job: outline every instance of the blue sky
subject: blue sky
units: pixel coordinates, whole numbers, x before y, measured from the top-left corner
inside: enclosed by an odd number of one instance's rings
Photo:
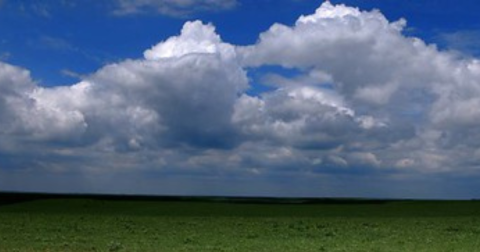
[[[475,183],[480,177],[480,61],[480,6],[471,0],[451,1],[346,0],[342,1],[274,0],[178,1],[174,0],[28,1],[0,0],[0,190],[112,193],[294,196],[441,198],[478,198],[480,189]]]

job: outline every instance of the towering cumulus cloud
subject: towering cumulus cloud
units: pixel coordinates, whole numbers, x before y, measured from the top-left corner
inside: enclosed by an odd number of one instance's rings
[[[313,15],[301,16],[293,27],[277,24],[273,25],[269,30],[260,35],[259,42],[255,45],[239,48],[246,66],[278,65],[288,68],[301,69],[306,76],[320,72],[329,77],[327,81],[333,85],[334,94],[343,98],[349,106],[367,117],[366,124],[383,125],[382,129],[370,130],[359,143],[356,138],[350,136],[341,144],[346,147],[352,144],[360,144],[365,151],[371,142],[378,155],[385,158],[383,164],[385,168],[406,168],[448,170],[454,167],[466,167],[457,163],[465,161],[466,156],[458,157],[459,151],[453,150],[469,141],[466,136],[479,135],[474,122],[479,122],[479,116],[475,107],[480,89],[479,76],[479,60],[459,59],[447,52],[439,52],[434,45],[427,45],[419,39],[406,37],[401,33],[406,23],[404,19],[391,23],[379,11],[365,12],[341,5],[334,6],[326,1]],[[346,134],[353,132],[348,130],[341,133]],[[475,146],[468,149],[474,153]],[[353,133],[358,137],[360,133]]]
[[[213,25],[197,21],[185,23],[181,33],[162,42],[145,51],[143,59],[127,60],[105,66],[74,85],[61,87],[44,87],[37,85],[26,70],[0,62],[0,133],[3,139],[0,144],[0,169],[7,170],[39,169],[46,173],[77,171],[84,173],[114,173],[123,169],[138,174],[155,171],[161,174],[179,174],[201,178],[255,178],[270,184],[280,183],[277,177],[306,178],[330,181],[332,188],[346,186],[332,182],[344,175],[347,180],[367,176],[383,181],[416,179],[428,176],[475,174],[480,167],[480,60],[460,58],[452,53],[439,51],[434,45],[427,45],[421,39],[404,36],[405,19],[390,22],[378,11],[361,11],[355,8],[325,2],[313,14],[299,17],[293,26],[275,24],[260,35],[257,43],[249,46],[236,46],[223,42]],[[272,89],[253,95],[249,92],[259,82],[269,83]],[[261,68],[262,78],[248,78],[246,72]],[[264,66],[276,66],[276,71],[268,72]]]

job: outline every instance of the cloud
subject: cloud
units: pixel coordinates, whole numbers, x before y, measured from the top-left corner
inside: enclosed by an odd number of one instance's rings
[[[255,67],[265,65],[279,65],[286,68],[294,68],[306,71],[305,76],[309,76],[312,71],[320,71],[330,77],[334,94],[344,100],[347,107],[355,108],[357,115],[375,118],[389,127],[381,130],[400,136],[391,139],[381,152],[386,156],[390,146],[396,146],[400,141],[405,142],[414,141],[435,128],[444,139],[427,139],[436,143],[422,142],[416,151],[422,152],[427,145],[434,145],[434,155],[456,155],[445,150],[440,141],[451,146],[462,144],[466,141],[466,135],[458,132],[469,132],[468,136],[477,135],[476,125],[480,118],[476,110],[480,85],[478,81],[479,61],[475,59],[462,59],[451,53],[439,51],[434,45],[427,45],[418,38],[406,37],[401,33],[407,22],[401,20],[391,23],[379,11],[363,12],[358,9],[341,5],[335,5],[325,2],[314,14],[300,17],[293,27],[276,24],[260,35],[259,42],[255,45],[238,48],[246,67]],[[445,161],[431,162],[431,153],[416,158],[424,160],[427,166],[440,168],[451,165]],[[386,134],[377,133],[367,135],[380,142]],[[410,150],[406,147],[400,153],[408,158]],[[459,159],[452,156],[453,161]]]
[[[235,100],[238,94],[248,86],[245,73],[235,59],[235,54],[233,46],[221,42],[220,37],[216,35],[212,25],[204,25],[198,21],[186,23],[180,36],[171,38],[146,51],[144,60],[128,61],[104,67],[88,79],[92,86],[102,88],[94,91],[96,96],[104,96],[99,99],[102,107],[111,104],[117,104],[127,112],[129,108],[146,112],[165,133],[159,140],[164,144],[175,144],[186,143],[194,145],[220,146],[229,144],[232,139],[228,137],[232,129],[230,118]],[[130,118],[126,116],[125,120],[137,123],[138,119]],[[114,115],[98,115],[103,118],[114,118]],[[205,51],[199,51],[198,45],[209,49]],[[146,131],[150,131],[151,127],[145,124]],[[145,137],[146,139],[155,138],[155,135]],[[114,97],[114,101],[106,102]],[[197,44],[191,42],[196,40]]]
[[[66,40],[62,38],[47,36],[42,36],[38,39],[38,43],[40,47],[45,47],[43,48],[49,49],[67,52],[76,52],[80,50]]]
[[[4,140],[0,144],[0,167],[14,169],[34,167],[53,173],[77,171],[87,174],[103,174],[129,172],[137,174],[155,172],[159,174],[213,179],[232,178],[262,179],[271,183],[276,179],[320,179],[330,186],[340,176],[365,182],[367,177],[385,181],[396,181],[454,174],[458,176],[478,175],[480,139],[480,99],[480,60],[472,58],[459,58],[456,54],[441,51],[417,38],[405,36],[402,32],[407,23],[403,20],[390,22],[378,11],[364,12],[359,9],[325,2],[311,15],[301,16],[293,26],[275,24],[259,36],[258,43],[248,46],[236,46],[223,41],[213,25],[198,21],[186,22],[179,35],[171,37],[146,50],[143,58],[126,60],[107,65],[89,75],[79,76],[81,81],[71,86],[55,87],[39,87],[27,70],[0,62],[0,133]],[[280,70],[253,79],[248,77],[248,72],[265,66],[277,66]],[[256,95],[246,92],[257,81],[268,83],[272,89]],[[295,74],[285,74],[290,68]]]
[[[4,61],[8,60],[11,56],[11,53],[9,52],[4,52],[0,53],[0,61]]]
[[[2,117],[1,132],[9,137],[18,137],[19,140],[29,139],[42,141],[48,139],[57,140],[63,138],[74,139],[77,134],[83,131],[86,127],[83,116],[77,109],[65,109],[52,104],[53,100],[47,100],[35,99],[39,94],[46,93],[54,93],[60,95],[62,88],[45,89],[37,86],[31,79],[28,71],[4,63],[0,63],[0,84],[2,91],[0,102],[3,106],[1,111]]]
[[[362,132],[366,126],[364,121],[367,117],[357,117],[352,109],[346,107],[342,98],[330,91],[308,86],[304,87],[283,88],[259,97],[241,96],[236,105],[233,120],[247,136],[256,139],[266,139],[274,141],[282,145],[293,146],[298,148],[317,149],[333,149],[343,144],[349,139]],[[372,127],[376,124],[382,124],[373,122],[367,127]]]
[[[81,74],[71,70],[67,69],[62,69],[60,72],[62,75],[76,79],[81,79],[85,77],[85,76]]]
[[[33,12],[39,16],[46,18],[50,18],[51,16],[50,10],[49,9],[47,5],[43,4],[38,4],[38,3],[36,4],[32,4],[30,7]]]
[[[45,1],[37,1],[33,2],[29,1],[10,1],[4,0],[0,2],[0,8],[4,7],[3,6],[13,12],[17,12],[25,17],[32,17],[32,16],[44,18],[52,18],[52,12],[53,6],[51,2]]]
[[[448,33],[442,33],[437,36],[436,39],[440,44],[444,44],[448,48],[454,50],[470,55],[479,56],[480,54],[480,49],[479,45],[480,41],[480,32],[476,30],[463,30],[465,31],[460,31]]]
[[[186,23],[180,36],[173,37],[145,52],[146,59],[130,60],[105,66],[79,83],[68,87],[45,88],[37,86],[30,78],[27,71],[4,64],[3,73],[7,79],[1,82],[11,92],[4,92],[3,96],[9,103],[4,106],[24,126],[30,127],[32,132],[45,138],[59,136],[61,132],[83,135],[82,144],[102,144],[113,145],[104,148],[112,148],[116,150],[133,150],[145,147],[155,148],[164,145],[194,145],[216,147],[224,147],[230,145],[235,139],[229,137],[233,129],[230,119],[237,95],[248,86],[245,73],[235,61],[235,52],[233,46],[222,43],[212,25],[205,25],[197,21]],[[209,49],[206,52],[198,51],[198,45]],[[69,144],[78,144],[76,140]],[[48,128],[47,122],[52,125]]]
[[[115,0],[117,4],[116,14],[121,15],[128,15],[148,12],[151,13],[157,13],[168,16],[181,17],[188,16],[194,13],[201,12],[206,12],[226,10],[232,9],[238,4],[236,0]]]

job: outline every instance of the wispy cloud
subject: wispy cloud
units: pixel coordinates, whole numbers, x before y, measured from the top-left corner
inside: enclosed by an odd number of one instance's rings
[[[30,5],[31,10],[37,15],[46,18],[50,18],[51,16],[50,10],[46,4],[39,3],[35,3],[35,4]]]
[[[459,51],[463,53],[478,56],[480,56],[480,30],[465,30],[463,31],[459,31],[448,33],[442,33],[438,35],[436,39],[439,43],[444,44],[447,48]]]
[[[211,12],[228,10],[234,8],[238,4],[236,0],[115,0],[117,6],[113,13],[120,15],[128,15],[146,13],[157,13],[163,15],[178,17],[185,17],[200,12]]]
[[[8,60],[11,56],[11,53],[9,52],[1,52],[0,55],[0,61],[4,61]]]
[[[44,50],[50,50],[60,52],[66,54],[71,54],[75,55],[80,56],[91,61],[102,65],[112,61],[116,61],[117,58],[109,54],[99,50],[94,51],[83,48],[76,45],[69,40],[65,38],[47,35],[43,35],[38,38],[34,40],[29,41],[27,45]]]
[[[77,52],[80,50],[78,48],[65,39],[63,38],[56,37],[44,35],[39,38],[38,44],[39,42],[38,46],[48,49],[49,49],[68,52],[66,51]]]
[[[86,76],[82,74],[76,72],[68,69],[62,69],[61,72],[62,75],[73,78],[77,79],[81,79],[86,78]]]
[[[10,0],[0,0],[0,8],[4,7],[10,11],[19,13],[25,17],[30,17],[51,18],[55,16],[59,11],[64,11],[76,7],[79,2],[80,1],[74,0],[69,1],[65,0],[58,1],[40,0],[37,1],[19,0],[14,1]],[[87,4],[87,1],[81,1],[82,3]]]

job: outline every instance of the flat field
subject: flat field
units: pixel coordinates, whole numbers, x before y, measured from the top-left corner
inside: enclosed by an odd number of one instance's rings
[[[287,203],[263,203],[245,201],[209,200],[111,200],[92,198],[52,198],[21,202],[0,204],[0,251],[162,251],[166,252],[177,251],[281,251],[362,251],[366,252],[385,251],[433,251],[480,251],[480,201],[322,201],[299,204]]]

